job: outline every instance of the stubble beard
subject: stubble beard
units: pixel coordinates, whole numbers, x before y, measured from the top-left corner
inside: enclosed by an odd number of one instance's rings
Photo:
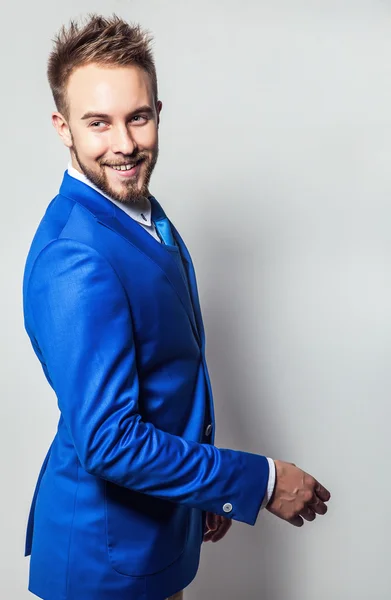
[[[146,198],[150,195],[149,190],[149,183],[158,158],[158,146],[151,158],[147,153],[139,152],[131,156],[123,157],[123,165],[127,160],[132,163],[141,160],[143,161],[144,175],[144,179],[142,187],[138,188],[138,181],[128,180],[123,180],[122,185],[124,192],[120,193],[113,189],[109,183],[104,165],[106,164],[104,160],[96,162],[100,170],[96,172],[85,165],[81,160],[75,145],[73,143],[72,151],[83,174],[101,191],[115,200],[124,204],[139,203],[144,203]]]

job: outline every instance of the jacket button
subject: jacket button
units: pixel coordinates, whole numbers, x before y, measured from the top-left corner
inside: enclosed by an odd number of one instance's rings
[[[205,430],[205,436],[207,436],[207,437],[211,434],[212,430],[212,424],[208,424],[208,425]]]
[[[227,513],[232,511],[233,508],[231,503],[225,503],[223,506],[223,511]]]

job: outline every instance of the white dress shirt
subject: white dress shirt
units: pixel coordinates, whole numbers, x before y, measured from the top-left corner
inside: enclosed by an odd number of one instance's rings
[[[95,186],[87,177],[72,166],[71,162],[68,163],[68,174],[91,187],[115,204],[139,224],[158,241],[161,242],[161,241],[156,232],[155,226],[151,219],[151,205],[149,200],[145,197],[145,205],[125,203],[115,200]],[[269,478],[266,493],[261,505],[261,509],[265,507],[269,502],[274,490],[276,479],[276,470],[274,461],[270,458],[267,458],[269,465]]]

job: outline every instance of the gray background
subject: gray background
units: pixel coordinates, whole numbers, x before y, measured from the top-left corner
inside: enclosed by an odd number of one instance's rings
[[[0,596],[6,600],[27,600],[28,559],[22,556],[28,509],[40,466],[55,431],[58,414],[55,400],[23,329],[21,285],[24,262],[34,231],[50,199],[56,194],[68,157],[49,120],[53,106],[45,74],[51,36],[64,21],[87,12],[117,13],[150,29],[153,33],[162,101],[161,154],[151,188],[187,241],[195,262],[208,340],[208,357],[216,401],[218,445],[262,453],[294,462],[318,477],[334,493],[329,515],[298,530],[263,512],[254,528],[236,522],[223,542],[205,545],[198,577],[188,590],[187,599],[338,600],[388,600],[391,596],[390,542],[391,524],[390,510],[391,270],[391,171],[391,71],[390,2],[378,0],[168,1],[72,0],[65,2],[6,3],[2,8],[1,63],[2,162],[1,249],[2,256],[1,359],[1,499]]]

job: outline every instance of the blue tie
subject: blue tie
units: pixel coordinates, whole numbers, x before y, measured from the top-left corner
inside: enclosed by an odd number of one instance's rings
[[[169,246],[175,246],[176,244],[172,234],[170,224],[167,218],[163,217],[156,220],[154,222],[157,232],[163,243]]]

